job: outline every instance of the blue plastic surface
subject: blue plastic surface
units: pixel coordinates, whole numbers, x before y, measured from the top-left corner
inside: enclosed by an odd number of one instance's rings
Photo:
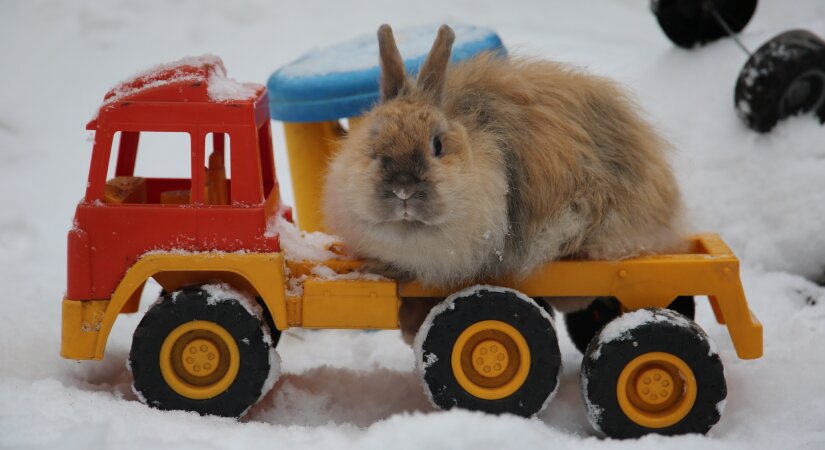
[[[268,81],[270,112],[273,119],[289,122],[320,122],[361,115],[379,101],[379,75],[377,39],[374,34],[329,47],[312,51],[299,59],[282,67],[272,74]],[[451,54],[451,62],[462,61],[482,52],[489,51],[506,54],[500,38],[493,30],[465,25],[452,26],[457,36]],[[439,26],[426,26],[393,31],[408,73],[415,75],[425,60]]]

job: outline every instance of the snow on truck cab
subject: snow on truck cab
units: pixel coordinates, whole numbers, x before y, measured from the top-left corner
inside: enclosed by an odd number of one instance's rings
[[[397,329],[400,299],[435,298],[444,300],[430,312],[415,341],[416,362],[429,397],[436,406],[532,416],[548,405],[558,386],[561,360],[554,320],[541,297],[600,297],[591,308],[566,318],[567,329],[585,355],[582,365],[582,390],[591,423],[611,437],[630,437],[651,433],[674,434],[708,431],[719,419],[727,393],[721,361],[707,335],[692,319],[693,296],[707,296],[718,321],[726,325],[738,356],[747,360],[762,356],[762,327],[750,311],[738,276],[739,262],[719,237],[710,233],[689,238],[690,250],[684,254],[647,256],[619,261],[562,261],[548,264],[527,278],[490,280],[484,286],[458,286],[447,292],[358,272],[360,261],[348,258],[332,238],[300,232],[292,223],[291,209],[282,205],[275,173],[267,88],[228,79],[220,58],[207,56],[155,67],[108,91],[96,117],[86,127],[95,133],[87,188],[68,236],[68,283],[63,305],[61,356],[72,359],[103,359],[109,333],[118,315],[137,311],[144,284],[152,277],[163,289],[159,300],[149,307],[133,335],[129,364],[140,400],[157,408],[239,417],[272,387],[280,369],[276,349],[280,332],[291,327],[350,329]],[[190,176],[179,178],[145,178],[134,173],[141,136],[160,132],[182,133],[190,139]],[[312,136],[294,137],[335,126],[333,122],[288,128],[288,146],[312,141]],[[324,162],[316,159],[315,178],[296,181],[296,194],[308,183],[317,184]],[[690,304],[689,312],[676,305]]]

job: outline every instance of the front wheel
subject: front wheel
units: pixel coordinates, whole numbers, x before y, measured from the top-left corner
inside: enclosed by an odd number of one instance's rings
[[[129,358],[129,364],[134,377],[133,388],[143,402],[159,409],[192,411],[204,414],[234,417],[240,417],[272,386],[279,373],[279,361],[261,309],[254,300],[224,285],[209,285],[189,288],[166,294],[148,310],[135,331]]]
[[[467,289],[452,295],[430,311],[416,338],[415,344],[417,364],[432,403],[443,409],[461,408],[497,414],[508,413],[529,417],[542,410],[552,398],[558,385],[561,360],[553,319],[534,300],[515,291],[489,286],[481,286]]]
[[[597,429],[614,438],[633,438],[652,433],[671,435],[693,433],[706,433],[720,418],[727,392],[722,363],[708,337],[700,327],[682,315],[668,309],[643,309],[624,314],[604,327],[588,346],[581,368],[581,385],[589,422]]]

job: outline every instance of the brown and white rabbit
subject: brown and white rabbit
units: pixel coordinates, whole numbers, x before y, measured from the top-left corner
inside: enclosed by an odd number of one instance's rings
[[[615,83],[554,62],[485,53],[459,64],[447,66],[455,33],[447,26],[442,26],[415,82],[407,76],[390,27],[383,24],[378,31],[381,71],[381,101],[344,140],[329,165],[322,207],[329,230],[342,237],[355,254],[373,261],[368,267],[402,278],[414,278],[429,286],[451,287],[506,274],[526,275],[543,263],[562,258],[613,259],[679,247],[682,199],[665,154],[667,145],[637,113],[637,107]]]

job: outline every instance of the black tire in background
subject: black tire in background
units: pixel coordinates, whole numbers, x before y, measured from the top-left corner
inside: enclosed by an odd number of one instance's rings
[[[588,344],[600,329],[609,322],[617,317],[621,314],[621,305],[617,299],[613,297],[598,297],[583,310],[570,313],[564,314],[564,319],[567,332],[576,348],[583,354],[586,349]]]
[[[679,47],[691,48],[697,44],[701,45],[718,39],[727,35],[726,31],[718,22],[711,11],[715,8],[734,33],[738,33],[747,25],[754,13],[757,5],[757,0],[651,0],[650,4],[651,10],[656,17],[660,26],[668,38]]]
[[[492,290],[482,288],[477,290],[465,290],[449,298],[430,312],[416,339],[416,362],[423,377],[424,384],[433,403],[438,407],[446,410],[456,407],[496,414],[508,413],[526,417],[536,414],[546,405],[558,386],[561,363],[561,358],[555,328],[552,320],[535,301],[514,291],[496,288]],[[453,347],[461,334],[470,327],[485,321],[500,321],[516,329],[525,340],[529,348],[531,364],[526,378],[518,389],[507,397],[491,400],[480,398],[463,389],[453,372],[452,359]]]
[[[196,412],[202,415],[213,415],[231,417],[240,417],[260,398],[271,369],[280,369],[271,367],[270,355],[271,339],[266,336],[266,322],[261,316],[251,313],[237,300],[215,300],[204,290],[197,287],[193,287],[166,294],[148,310],[135,330],[128,362],[133,375],[133,388],[143,402],[153,407],[164,410],[183,410]],[[170,387],[163,375],[160,362],[161,349],[168,335],[178,327],[193,321],[202,321],[216,324],[227,331],[237,346],[240,358],[238,372],[233,382],[225,391],[211,398],[201,399],[188,398]]]
[[[734,103],[739,116],[747,126],[759,132],[769,132],[778,121],[793,115],[811,112],[817,114],[820,122],[825,122],[825,42],[821,38],[807,30],[791,30],[778,35],[768,41],[752,54],[740,72],[735,88]]]
[[[722,363],[706,333],[692,321],[673,311],[666,309],[645,309],[628,313],[604,327],[588,347],[583,359],[580,373],[583,398],[585,402],[589,421],[598,430],[613,438],[634,438],[653,433],[668,435],[695,433],[706,433],[720,418],[727,392]],[[682,418],[667,426],[653,427],[640,424],[638,418],[634,421],[621,404],[618,394],[622,372],[640,357],[663,355],[679,359],[688,366],[693,376],[680,372],[672,380],[691,379],[681,392],[684,397],[689,389],[695,397]],[[653,362],[652,368],[662,367]],[[677,386],[671,386],[675,393]]]
[[[621,305],[615,297],[597,297],[585,310],[565,314],[565,324],[567,332],[575,346],[581,353],[585,352],[589,343],[601,328],[621,314]],[[693,296],[678,296],[667,308],[676,311],[691,319],[695,317],[695,302]]]

